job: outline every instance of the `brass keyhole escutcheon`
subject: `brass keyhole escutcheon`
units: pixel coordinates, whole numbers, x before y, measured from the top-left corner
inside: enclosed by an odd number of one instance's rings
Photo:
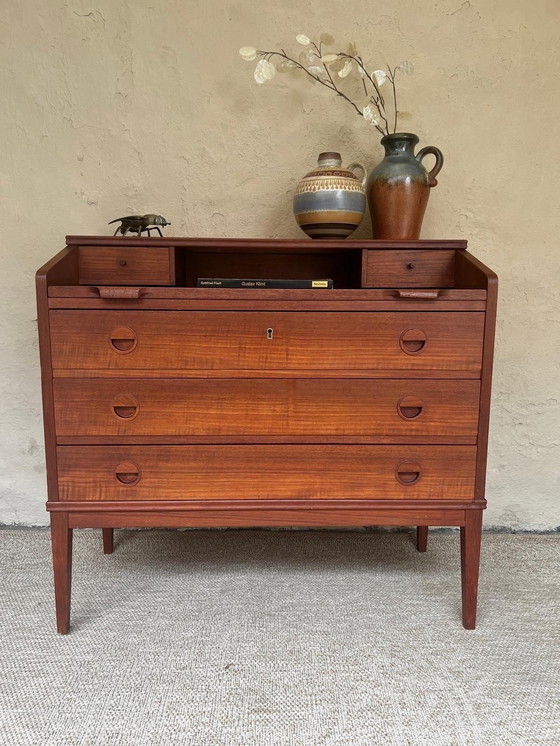
[[[267,339],[272,340],[273,338],[274,330],[271,328],[267,328],[266,333]]]

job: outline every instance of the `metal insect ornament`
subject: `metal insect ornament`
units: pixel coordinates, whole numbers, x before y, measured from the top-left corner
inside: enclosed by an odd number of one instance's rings
[[[160,236],[163,235],[159,226],[164,227],[171,225],[162,215],[148,214],[141,216],[128,216],[119,218],[109,222],[109,225],[120,221],[122,223],[117,228],[114,234],[115,236],[120,232],[124,237],[128,232],[135,233],[140,236],[142,232],[147,232],[149,237],[151,234],[151,230],[157,230]]]

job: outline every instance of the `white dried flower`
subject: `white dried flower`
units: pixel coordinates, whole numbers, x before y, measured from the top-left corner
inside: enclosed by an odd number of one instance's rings
[[[337,73],[340,78],[344,78],[348,76],[352,69],[352,61],[350,60],[346,60],[342,69]]]
[[[319,66],[309,66],[311,67],[307,68],[309,73],[316,76],[320,76],[323,72],[323,68]]]
[[[257,49],[252,46],[244,46],[239,49],[239,53],[243,59],[247,61],[251,61],[255,59],[257,55]]]
[[[306,46],[310,45],[311,41],[309,37],[303,34],[298,34],[296,37],[296,41],[300,44]]]
[[[386,81],[388,78],[387,74],[382,70],[376,70],[374,71],[373,71],[372,75],[375,79],[377,84],[379,87],[383,85]]]
[[[301,51],[298,57],[298,61],[304,66],[311,64],[315,64],[318,57],[317,53],[311,48],[306,49]]]
[[[378,115],[377,111],[370,105],[367,105],[362,111],[364,119],[369,122],[373,125],[377,125],[378,123],[377,115]]]
[[[412,62],[408,61],[402,61],[396,68],[396,70],[400,70],[403,74],[407,75],[411,75],[414,71],[414,66]]]
[[[278,64],[275,70],[280,73],[284,73],[291,72],[298,69],[298,67],[296,63],[290,60],[286,60]]]
[[[328,64],[334,62],[338,59],[338,55],[333,53],[334,54],[328,54],[324,55],[320,58],[322,63]]]
[[[273,64],[268,61],[262,58],[257,64],[254,74],[255,81],[259,84],[262,84],[274,77],[276,73],[276,69]]]

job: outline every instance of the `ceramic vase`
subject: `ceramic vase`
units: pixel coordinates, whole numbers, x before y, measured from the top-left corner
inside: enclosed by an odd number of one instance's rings
[[[431,146],[424,147],[415,154],[414,149],[420,140],[414,133],[395,133],[383,137],[381,143],[385,149],[385,158],[369,175],[367,186],[368,201],[372,220],[373,239],[407,240],[418,239],[431,188],[437,185],[436,177],[443,164],[443,155],[438,148]],[[435,155],[436,160],[435,165],[429,173],[422,164],[423,158],[429,154]]]
[[[350,235],[362,221],[366,206],[366,194],[365,190],[366,170],[360,163],[354,163],[343,169],[341,155],[335,152],[324,152],[319,155],[317,167],[304,176],[296,189],[293,204],[294,215],[301,229],[313,239],[343,239]],[[361,177],[354,173],[355,169],[361,170]]]

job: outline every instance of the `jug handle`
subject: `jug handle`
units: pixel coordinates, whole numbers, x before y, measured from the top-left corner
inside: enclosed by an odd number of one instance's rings
[[[436,147],[432,146],[428,146],[423,148],[417,153],[415,157],[417,161],[421,162],[425,155],[431,154],[435,156],[436,160],[435,164],[432,170],[427,174],[428,186],[433,187],[437,185],[437,179],[435,178],[443,166],[444,160],[442,152]]]
[[[362,186],[365,186],[367,178],[367,171],[364,166],[360,163],[356,162],[351,164],[347,167],[348,170],[353,171],[357,168],[362,169],[360,170],[364,173],[363,174],[361,181]]]

